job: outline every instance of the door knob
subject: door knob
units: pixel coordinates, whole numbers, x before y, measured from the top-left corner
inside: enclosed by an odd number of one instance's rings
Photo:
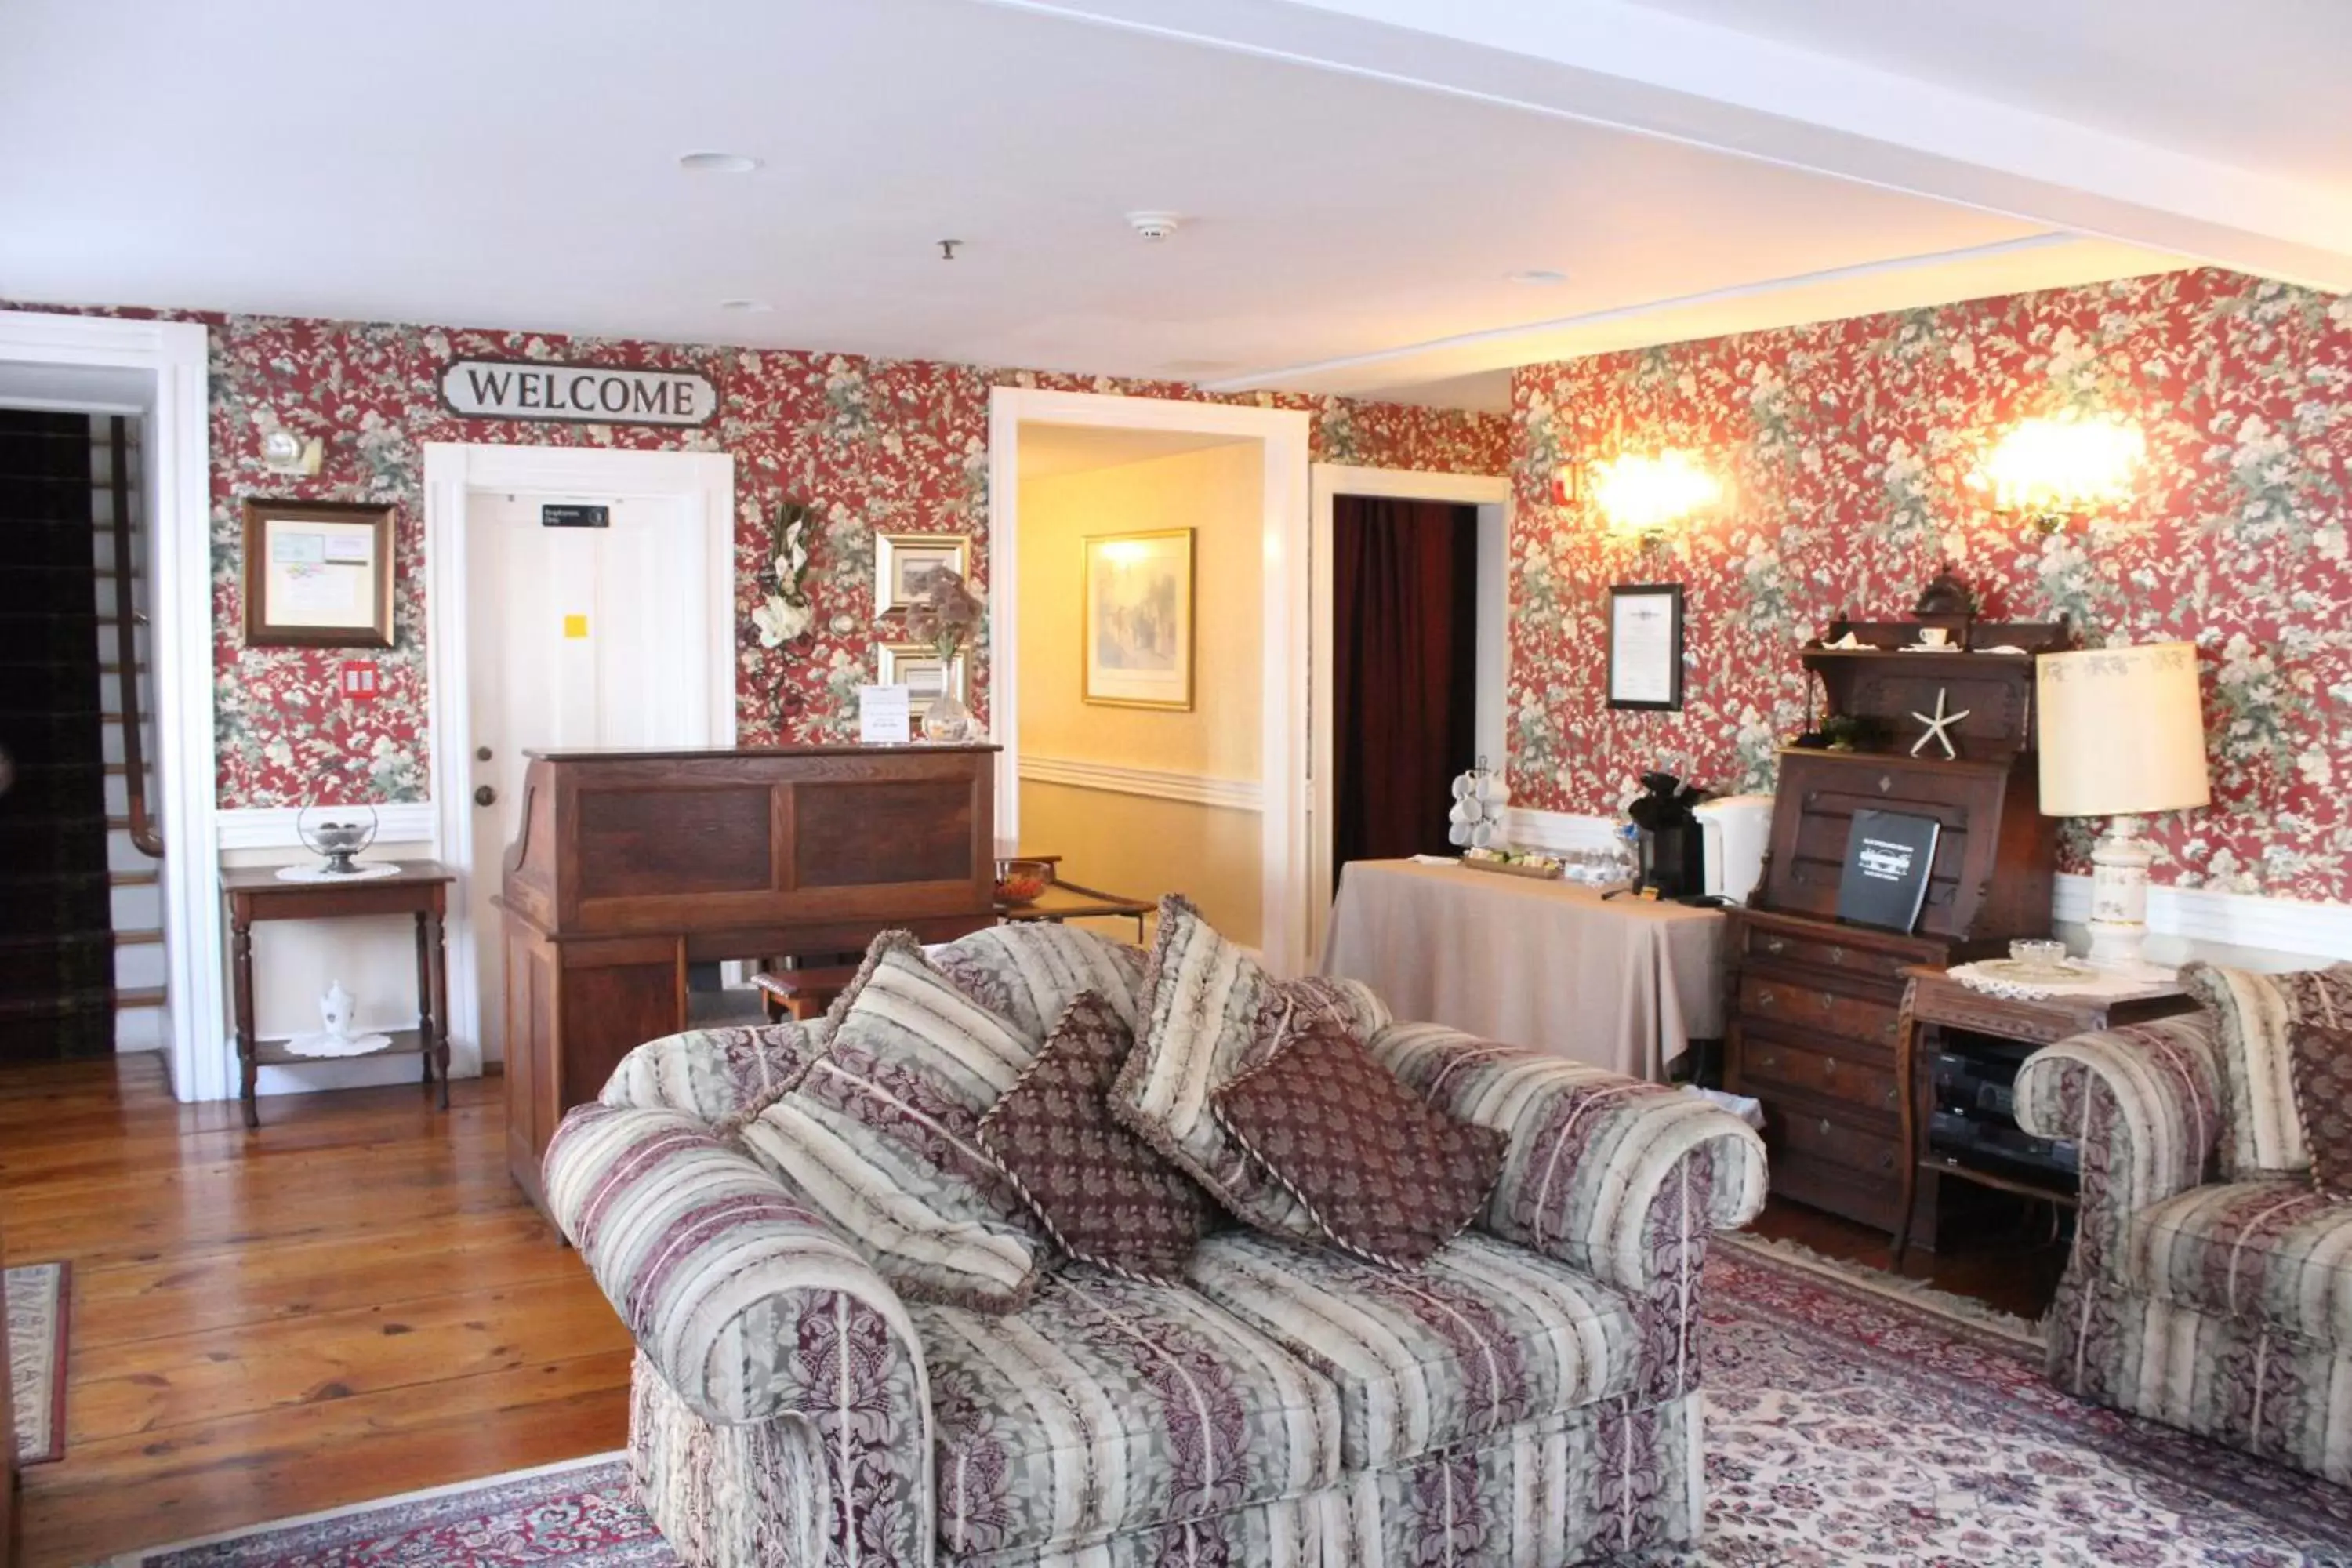
[[[478,761],[487,762],[492,760],[493,754],[491,748],[486,745],[478,746],[475,752],[475,756]]]
[[[498,797],[495,787],[487,784],[477,787],[472,797],[478,805],[488,806],[495,804]]]

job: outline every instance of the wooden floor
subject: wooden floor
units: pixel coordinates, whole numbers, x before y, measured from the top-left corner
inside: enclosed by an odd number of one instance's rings
[[[1910,1251],[1902,1272],[1905,1278],[1980,1301],[2018,1317],[2038,1321],[2047,1310],[2066,1260],[2069,1245],[2050,1240],[2046,1229],[2033,1229],[2037,1221],[2046,1226],[2046,1208],[1948,1239],[1942,1252]],[[1826,1256],[1883,1270],[1889,1267],[1889,1238],[1885,1233],[1798,1204],[1772,1199],[1752,1227],[1759,1234],[1803,1245]]]
[[[85,1563],[109,1553],[618,1447],[625,1440],[629,1338],[584,1271],[511,1185],[503,1166],[501,1085],[497,1079],[456,1083],[446,1116],[415,1087],[266,1100],[261,1130],[247,1134],[235,1102],[182,1106],[171,1100],[157,1056],[111,1061],[0,1070],[0,1228],[10,1264],[69,1258],[73,1270],[66,1458],[25,1473],[25,1560],[35,1568]]]

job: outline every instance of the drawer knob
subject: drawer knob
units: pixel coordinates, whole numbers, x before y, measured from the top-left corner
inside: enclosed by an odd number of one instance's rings
[[[1833,1008],[1838,999],[1837,995],[1834,992],[1824,990],[1819,994],[1821,1005],[1825,1011]]]
[[[1759,1009],[1769,1010],[1777,1005],[1777,994],[1769,987],[1762,987],[1758,990],[1756,996],[1757,1004]]]
[[[1834,1079],[1838,1064],[1836,1058],[1824,1057],[1822,1060],[1822,1074],[1825,1079]]]
[[[1841,946],[1833,946],[1829,949],[1828,954],[1829,962],[1834,965],[1843,965],[1846,961],[1845,950]]]
[[[1880,1032],[1883,1038],[1891,1043],[1897,1038],[1899,1032],[1899,1020],[1891,1020],[1883,1025]]]
[[[1777,955],[1785,952],[1786,942],[1782,938],[1774,937],[1766,940],[1762,945],[1768,953]]]
[[[1891,1171],[1895,1163],[1895,1154],[1891,1152],[1881,1154],[1880,1164],[1883,1171]]]
[[[1832,1123],[1824,1117],[1818,1121],[1818,1131],[1821,1136],[1825,1139],[1831,1135]]]

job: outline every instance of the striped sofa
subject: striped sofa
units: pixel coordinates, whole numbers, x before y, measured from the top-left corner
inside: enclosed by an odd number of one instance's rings
[[[2203,1010],[2174,1018],[2065,1039],[2030,1057],[2016,1079],[2016,1118],[2029,1132],[2076,1142],[2081,1154],[2081,1206],[2073,1254],[2046,1321],[2048,1370],[2054,1383],[2081,1397],[2173,1425],[2341,1483],[2352,1483],[2352,1205],[2319,1196],[2308,1174],[2234,1181],[2218,1179],[2231,1129],[2216,1015]]]
[[[1234,1227],[1201,1244],[1186,1288],[1141,1284],[1076,1265],[1060,1268],[1023,1310],[1002,1317],[901,1300],[845,1236],[834,1233],[729,1129],[744,1101],[790,1079],[824,1049],[825,1024],[677,1035],[646,1045],[622,1064],[599,1103],[572,1112],[545,1158],[550,1206],[637,1340],[630,1451],[640,1497],[680,1558],[698,1568],[769,1564],[1241,1565],[1564,1564],[1695,1538],[1702,1517],[1696,1294],[1707,1234],[1749,1220],[1764,1196],[1762,1147],[1746,1126],[1694,1098],[1431,1026],[1391,1024],[1370,1042],[1377,1056],[1436,1104],[1511,1133],[1506,1173],[1481,1221],[1418,1273],[1395,1273]],[[1103,965],[1088,934],[1026,925],[966,938],[958,969],[992,968],[992,1003],[1034,1022]]]

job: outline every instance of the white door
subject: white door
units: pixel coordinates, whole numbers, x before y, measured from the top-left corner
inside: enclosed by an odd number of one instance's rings
[[[709,745],[709,600],[702,572],[708,556],[698,521],[679,498],[583,498],[609,507],[609,527],[545,527],[542,506],[583,501],[579,496],[473,492],[467,497],[470,775],[475,802],[468,900],[478,967],[480,1040],[484,1061],[503,1060],[504,973],[500,921],[488,901],[499,889],[503,861],[517,828],[527,751],[598,748],[652,749]]]

